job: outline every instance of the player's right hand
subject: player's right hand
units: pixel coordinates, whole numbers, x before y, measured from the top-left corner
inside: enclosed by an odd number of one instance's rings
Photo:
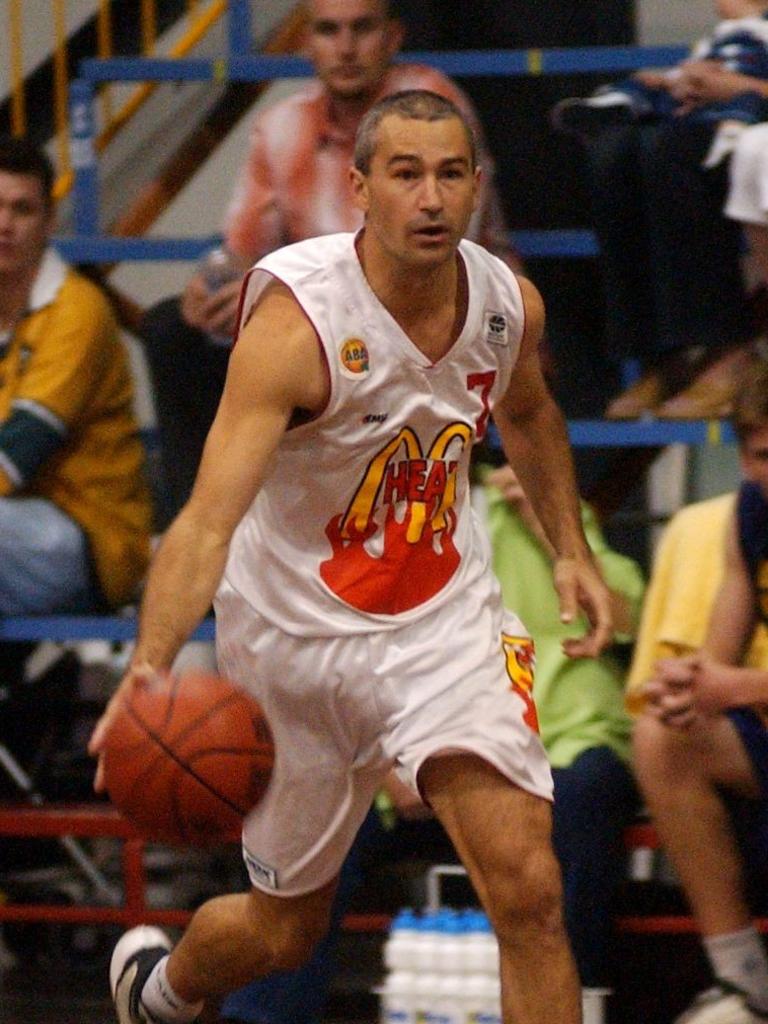
[[[157,674],[157,670],[147,663],[131,665],[107,704],[104,711],[95,726],[89,739],[87,748],[90,755],[98,759],[94,780],[94,791],[103,793],[105,786],[103,759],[103,752],[106,738],[112,723],[117,713],[119,705],[136,687],[148,685]]]

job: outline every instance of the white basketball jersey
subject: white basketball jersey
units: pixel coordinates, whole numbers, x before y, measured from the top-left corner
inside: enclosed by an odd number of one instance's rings
[[[351,233],[316,238],[280,249],[257,263],[246,282],[241,319],[244,324],[268,283],[276,278],[288,286],[315,329],[329,369],[330,397],[325,410],[312,421],[286,431],[262,489],[234,533],[226,571],[227,579],[265,619],[289,633],[310,636],[333,636],[393,628],[431,613],[489,570],[486,541],[470,510],[468,474],[471,447],[484,434],[494,402],[505,392],[520,349],[525,314],[519,286],[513,274],[501,261],[476,244],[462,240],[459,251],[468,275],[468,310],[462,333],[444,357],[433,364],[413,343],[373,293],[364,275]]]

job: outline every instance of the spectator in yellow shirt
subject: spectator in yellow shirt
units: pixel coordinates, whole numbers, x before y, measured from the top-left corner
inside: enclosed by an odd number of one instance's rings
[[[49,244],[53,224],[52,169],[45,155],[23,139],[0,139],[0,615],[84,611],[119,605],[132,598],[148,564],[152,505],[143,472],[143,452],[132,407],[133,391],[128,364],[108,302],[95,286],[67,266]]]

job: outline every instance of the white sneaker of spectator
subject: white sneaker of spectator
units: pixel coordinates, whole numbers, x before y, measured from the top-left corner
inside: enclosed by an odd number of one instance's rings
[[[550,117],[553,127],[557,130],[586,139],[592,138],[607,128],[629,124],[636,120],[636,112],[631,97],[622,91],[609,89],[584,98],[574,97],[561,100],[552,109]]]
[[[684,1013],[675,1019],[674,1024],[757,1024],[768,1020],[768,1015],[764,1015],[749,1007],[744,994],[732,988],[722,985],[718,985],[701,993]]]

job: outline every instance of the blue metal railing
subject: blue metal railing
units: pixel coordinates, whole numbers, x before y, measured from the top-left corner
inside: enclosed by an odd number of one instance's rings
[[[51,615],[47,616],[18,616],[0,617],[0,642],[17,640],[32,641],[72,642],[90,640],[102,640],[112,642],[125,642],[135,640],[138,622],[136,616],[110,615]],[[190,637],[190,640],[211,642],[215,639],[215,621],[211,618],[203,621]]]
[[[248,56],[245,40],[251,38],[248,5],[240,0],[233,0],[230,9],[230,52],[224,59],[113,58],[105,60],[88,59],[80,63],[81,78],[71,85],[71,116],[75,134],[75,161],[74,214],[76,237],[67,247],[69,255],[81,251],[80,260],[163,259],[194,259],[204,247],[185,239],[147,240],[148,249],[137,248],[133,239],[94,239],[99,233],[98,177],[93,142],[93,85],[113,81],[224,81],[261,82],[283,77],[308,77],[314,72],[306,59],[293,56]],[[398,61],[426,62],[452,76],[519,76],[622,72],[646,66],[670,66],[687,52],[682,46],[656,47],[623,46],[548,49],[412,52],[399,54]],[[593,234],[585,230],[537,231],[514,232],[512,240],[524,258],[557,257],[593,257],[598,250]]]
[[[283,77],[307,77],[313,74],[311,63],[298,56],[250,56],[251,27],[248,0],[230,0],[229,51],[224,58],[209,60],[187,59],[121,58],[82,61],[80,69],[81,78],[71,84],[75,176],[74,203],[75,236],[56,238],[57,248],[72,262],[112,263],[124,260],[193,261],[219,241],[215,238],[117,238],[99,234],[98,168],[93,143],[93,101],[95,83],[114,81],[222,81],[261,82]],[[688,52],[683,46],[651,47],[627,46],[512,50],[411,52],[398,55],[398,61],[426,63],[454,77],[624,73],[641,67],[674,65]],[[656,446],[677,443],[697,445],[735,442],[729,425],[718,421],[648,421],[623,422],[583,420],[569,422],[570,440],[575,447]],[[597,255],[597,244],[592,231],[576,229],[521,230],[512,233],[512,242],[524,258],[589,258]]]
[[[537,75],[558,75],[586,73],[621,73],[649,66],[660,67],[676,64],[688,50],[679,46],[661,47],[611,47],[452,51],[414,51],[398,54],[397,62],[427,64],[453,77],[515,77]],[[313,68],[309,61],[301,57],[278,55],[244,56],[231,55],[224,59],[113,58],[104,60],[86,59],[80,63],[80,76],[92,82],[179,81],[220,81],[263,82],[279,78],[312,76]]]

